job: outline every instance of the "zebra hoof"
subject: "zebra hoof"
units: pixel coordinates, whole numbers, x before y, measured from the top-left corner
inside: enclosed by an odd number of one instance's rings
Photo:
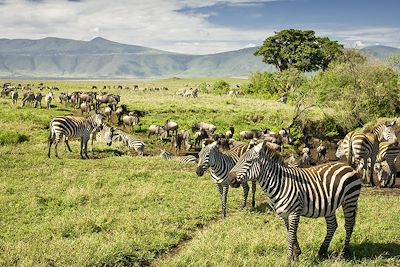
[[[320,251],[316,254],[316,258],[320,260],[326,259],[328,256],[328,255],[327,251]]]
[[[348,248],[344,248],[342,251],[341,256],[346,259],[350,258],[351,256],[350,250]]]

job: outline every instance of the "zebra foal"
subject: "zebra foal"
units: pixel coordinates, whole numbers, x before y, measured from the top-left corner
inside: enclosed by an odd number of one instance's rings
[[[261,143],[244,153],[229,174],[228,183],[234,187],[239,187],[241,183],[251,180],[257,180],[262,188],[270,198],[271,206],[284,221],[288,234],[288,262],[296,261],[301,252],[297,238],[297,232],[300,216],[315,218],[324,216],[327,224],[327,233],[318,253],[318,257],[326,256],[328,248],[337,226],[335,211],[341,205],[344,211],[346,235],[343,256],[349,256],[349,244],[355,221],[357,203],[361,187],[361,182],[356,171],[345,163],[338,162],[325,164],[309,168],[286,168],[281,157],[268,147],[265,143]]]
[[[84,159],[83,153],[87,159],[88,157],[87,152],[87,145],[89,140],[93,138],[93,134],[94,135],[98,129],[102,129],[103,125],[103,115],[99,114],[94,114],[86,118],[85,117],[69,116],[62,116],[53,118],[50,123],[50,132],[48,140],[48,156],[50,159],[51,146],[54,144],[55,157],[59,158],[57,148],[58,144],[64,136],[65,140],[65,143],[71,153],[71,151],[68,142],[68,138],[80,138],[80,157]]]
[[[139,157],[144,155],[144,151],[145,145],[143,141],[136,138],[131,135],[126,133],[119,130],[113,132],[113,140],[122,142],[124,146],[128,149],[128,152],[132,152],[132,150],[134,150],[138,153]]]

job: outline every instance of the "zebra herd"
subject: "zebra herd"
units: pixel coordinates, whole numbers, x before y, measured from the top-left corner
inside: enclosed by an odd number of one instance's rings
[[[373,167],[378,173],[378,180],[382,186],[393,186],[396,175],[396,168],[394,163],[400,152],[394,129],[395,122],[379,124],[369,133],[349,133],[339,145],[336,155],[348,157],[347,162],[331,162],[308,168],[286,166],[278,151],[265,140],[258,144],[251,142],[247,145],[239,146],[233,151],[220,152],[218,140],[207,145],[200,151],[196,174],[201,177],[208,168],[211,178],[218,188],[222,209],[222,217],[226,217],[226,206],[229,187],[243,187],[243,207],[245,207],[249,190],[248,181],[252,182],[252,205],[254,209],[255,203],[256,181],[269,198],[271,208],[278,214],[283,221],[288,233],[288,262],[296,261],[301,253],[300,247],[297,239],[297,232],[300,216],[313,218],[324,217],[327,225],[327,232],[318,252],[317,257],[326,257],[329,246],[337,227],[336,211],[341,205],[344,213],[346,235],[342,255],[346,257],[350,255],[350,239],[354,228],[358,198],[360,194],[362,180],[358,171],[364,170],[364,175],[371,177]],[[318,149],[318,158],[326,156],[326,148],[320,145]],[[303,153],[309,156],[309,149]]]

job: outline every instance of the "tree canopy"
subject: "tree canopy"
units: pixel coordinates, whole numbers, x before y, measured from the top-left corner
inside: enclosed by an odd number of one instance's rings
[[[316,37],[314,31],[310,30],[302,31],[304,30],[291,29],[281,31],[266,39],[263,44],[254,54],[257,56],[262,56],[265,63],[272,64],[281,72],[290,68],[295,68],[303,72],[315,71],[320,69],[324,70],[328,67],[329,63],[342,54],[343,46],[336,41],[332,41],[326,37]]]

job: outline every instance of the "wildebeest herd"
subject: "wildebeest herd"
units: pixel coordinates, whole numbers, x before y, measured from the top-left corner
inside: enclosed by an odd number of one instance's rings
[[[171,142],[173,153],[161,148],[160,157],[166,160],[173,160],[186,164],[197,164],[196,173],[200,177],[208,170],[213,181],[216,185],[220,194],[222,210],[221,214],[224,218],[227,213],[226,206],[229,187],[243,187],[243,208],[247,205],[249,189],[248,181],[251,181],[252,193],[251,207],[255,207],[256,181],[269,196],[271,208],[282,218],[288,232],[288,261],[295,261],[301,253],[297,238],[297,228],[301,216],[315,218],[324,216],[327,224],[327,234],[318,252],[319,257],[326,256],[330,242],[337,227],[336,216],[336,209],[342,205],[344,211],[346,235],[343,255],[349,255],[349,244],[355,222],[357,202],[362,182],[381,187],[394,187],[396,177],[396,163],[400,150],[395,132],[396,121],[381,123],[368,132],[350,132],[337,144],[336,157],[345,159],[341,161],[326,162],[327,148],[322,142],[316,149],[317,155],[316,159],[311,158],[310,147],[302,147],[300,160],[293,155],[284,160],[280,153],[293,142],[289,129],[283,128],[275,133],[266,128],[255,130],[242,131],[237,134],[234,126],[224,129],[223,133],[217,133],[217,127],[211,123],[201,122],[193,124],[190,130],[180,129],[178,123],[168,119],[162,123],[150,125],[147,132],[148,137],[157,136],[162,140]],[[130,110],[126,104],[121,104],[121,96],[104,92],[99,94],[95,91],[88,92],[59,93],[60,104],[73,106],[81,111],[81,116],[60,116],[52,119],[49,126],[48,157],[51,158],[51,148],[54,144],[54,154],[58,157],[57,146],[63,140],[65,148],[71,151],[68,141],[73,138],[80,138],[80,158],[88,158],[87,145],[90,140],[93,152],[93,141],[100,141],[110,145],[114,142],[121,142],[127,149],[127,153],[136,153],[141,156],[145,155],[145,142],[131,133],[133,127],[139,123],[141,118],[147,115],[146,111]],[[41,108],[42,92],[35,93],[29,88],[15,87],[5,82],[0,96],[11,98],[12,104],[16,106],[20,93],[22,97],[21,107],[29,103],[36,108]],[[51,87],[45,96],[46,108],[51,109],[55,96],[56,87]],[[182,154],[182,147],[192,154],[188,155],[175,155]],[[198,97],[196,89],[193,97]],[[234,139],[235,132],[239,138]]]

